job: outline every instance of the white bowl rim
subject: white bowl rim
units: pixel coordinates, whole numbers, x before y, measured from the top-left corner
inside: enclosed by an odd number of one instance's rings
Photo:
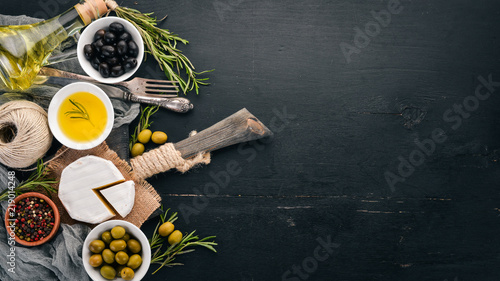
[[[141,243],[142,251],[142,264],[136,272],[132,281],[141,280],[145,276],[149,269],[151,258],[151,250],[149,241],[140,228],[129,222],[121,220],[108,220],[98,225],[89,232],[83,244],[82,255],[82,261],[87,274],[95,281],[108,281],[100,275],[99,269],[91,266],[88,262],[90,255],[89,245],[91,241],[100,238],[100,234],[107,230],[111,230],[115,226],[119,225],[124,227],[126,231],[136,238]],[[116,280],[123,280],[118,274]],[[134,229],[131,232],[130,229]],[[144,247],[145,243],[147,247]]]
[[[54,137],[62,144],[69,148],[80,150],[89,149],[95,147],[103,142],[109,135],[112,129],[114,122],[114,111],[113,106],[109,98],[103,90],[97,86],[93,84],[85,82],[76,82],[67,85],[62,88],[52,97],[48,110],[48,119],[49,127]],[[63,100],[72,94],[79,91],[86,91],[98,97],[103,103],[106,109],[108,116],[106,126],[100,137],[88,142],[76,142],[65,136],[60,129],[57,116],[58,110]]]
[[[136,27],[126,20],[119,17],[111,16],[107,16],[94,21],[87,26],[81,34],[78,40],[77,47],[77,57],[80,65],[87,75],[100,82],[105,83],[116,83],[124,81],[133,76],[140,66],[144,57],[144,45],[142,37]],[[128,33],[130,33],[133,39],[139,48],[139,52],[137,58],[137,66],[132,70],[125,73],[119,77],[111,77],[105,78],[101,76],[99,72],[92,67],[90,63],[85,57],[83,51],[83,47],[87,44],[91,44],[93,41],[94,35],[96,31],[102,28],[107,28],[112,22],[118,22],[123,24]]]

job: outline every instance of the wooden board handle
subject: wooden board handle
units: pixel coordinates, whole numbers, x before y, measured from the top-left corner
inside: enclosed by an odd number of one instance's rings
[[[172,145],[180,153],[182,158],[187,159],[191,158],[197,155],[201,152],[209,152],[235,144],[254,140],[274,135],[262,122],[261,122],[247,110],[244,108],[221,121],[202,131],[179,142]],[[131,164],[135,172],[140,176],[144,178],[150,177],[154,174],[166,171],[174,167],[168,163],[158,163],[172,157],[166,155],[168,151],[167,146],[172,144],[166,144],[149,151],[140,156],[131,159]]]
[[[174,144],[174,147],[181,152],[182,157],[186,159],[194,156],[201,152],[209,152],[235,144],[254,140],[273,135],[271,131],[245,108],[244,108],[230,116],[193,136]]]

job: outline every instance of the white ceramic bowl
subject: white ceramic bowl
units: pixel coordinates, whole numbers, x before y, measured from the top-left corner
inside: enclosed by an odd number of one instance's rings
[[[110,231],[115,226],[120,226],[124,227],[127,233],[128,233],[141,243],[142,250],[141,254],[142,258],[142,264],[135,272],[134,278],[131,280],[136,281],[141,280],[145,275],[149,268],[151,260],[151,249],[147,238],[143,232],[136,226],[128,222],[120,220],[110,220],[97,225],[88,235],[85,240],[83,245],[82,254],[83,263],[86,271],[91,278],[95,281],[109,281],[100,275],[100,269],[92,267],[88,262],[91,255],[89,248],[90,242],[97,239],[101,239],[101,234],[106,231]],[[121,278],[117,278],[113,280],[124,280]]]
[[[117,17],[108,16],[97,20],[93,22],[84,29],[78,41],[77,48],[77,56],[80,64],[83,69],[89,76],[98,81],[104,83],[116,83],[124,81],[132,76],[140,66],[143,60],[144,54],[144,44],[141,36],[139,32],[131,23],[124,19]],[[93,43],[95,34],[97,30],[102,29],[109,30],[109,25],[114,22],[119,22],[124,26],[126,31],[131,35],[133,40],[137,44],[139,51],[137,58],[137,65],[134,69],[129,71],[118,77],[110,77],[106,78],[102,77],[100,73],[92,67],[90,61],[87,60],[84,55],[83,49],[85,45]]]
[[[109,135],[112,129],[114,121],[114,112],[112,104],[109,98],[102,89],[93,84],[84,82],[77,82],[68,85],[62,88],[53,96],[48,109],[48,119],[49,127],[54,137],[62,144],[70,148],[79,150],[90,149],[102,143]],[[72,94],[81,91],[88,92],[96,96],[103,102],[107,112],[107,122],[103,133],[97,138],[88,142],[77,142],[69,138],[61,131],[57,117],[59,108],[61,104],[66,98]]]

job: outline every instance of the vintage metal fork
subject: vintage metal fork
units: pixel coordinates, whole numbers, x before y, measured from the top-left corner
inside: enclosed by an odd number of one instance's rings
[[[137,95],[140,95],[152,97],[177,97],[177,94],[154,94],[157,93],[178,93],[178,88],[177,81],[160,80],[141,78],[136,77],[129,81],[125,81],[112,84],[125,87],[131,92]],[[100,83],[88,76],[82,75],[77,74],[56,69],[46,67],[42,67],[38,75],[60,77],[75,79],[95,83]]]

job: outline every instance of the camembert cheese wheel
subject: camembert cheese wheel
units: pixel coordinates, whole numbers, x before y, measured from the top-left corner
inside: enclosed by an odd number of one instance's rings
[[[115,216],[117,213],[124,217],[129,214],[134,204],[135,192],[134,181],[126,181],[118,169],[111,161],[95,156],[90,155],[80,158],[67,166],[62,172],[59,187],[58,195],[62,203],[70,216],[76,220],[92,224],[100,223]]]

